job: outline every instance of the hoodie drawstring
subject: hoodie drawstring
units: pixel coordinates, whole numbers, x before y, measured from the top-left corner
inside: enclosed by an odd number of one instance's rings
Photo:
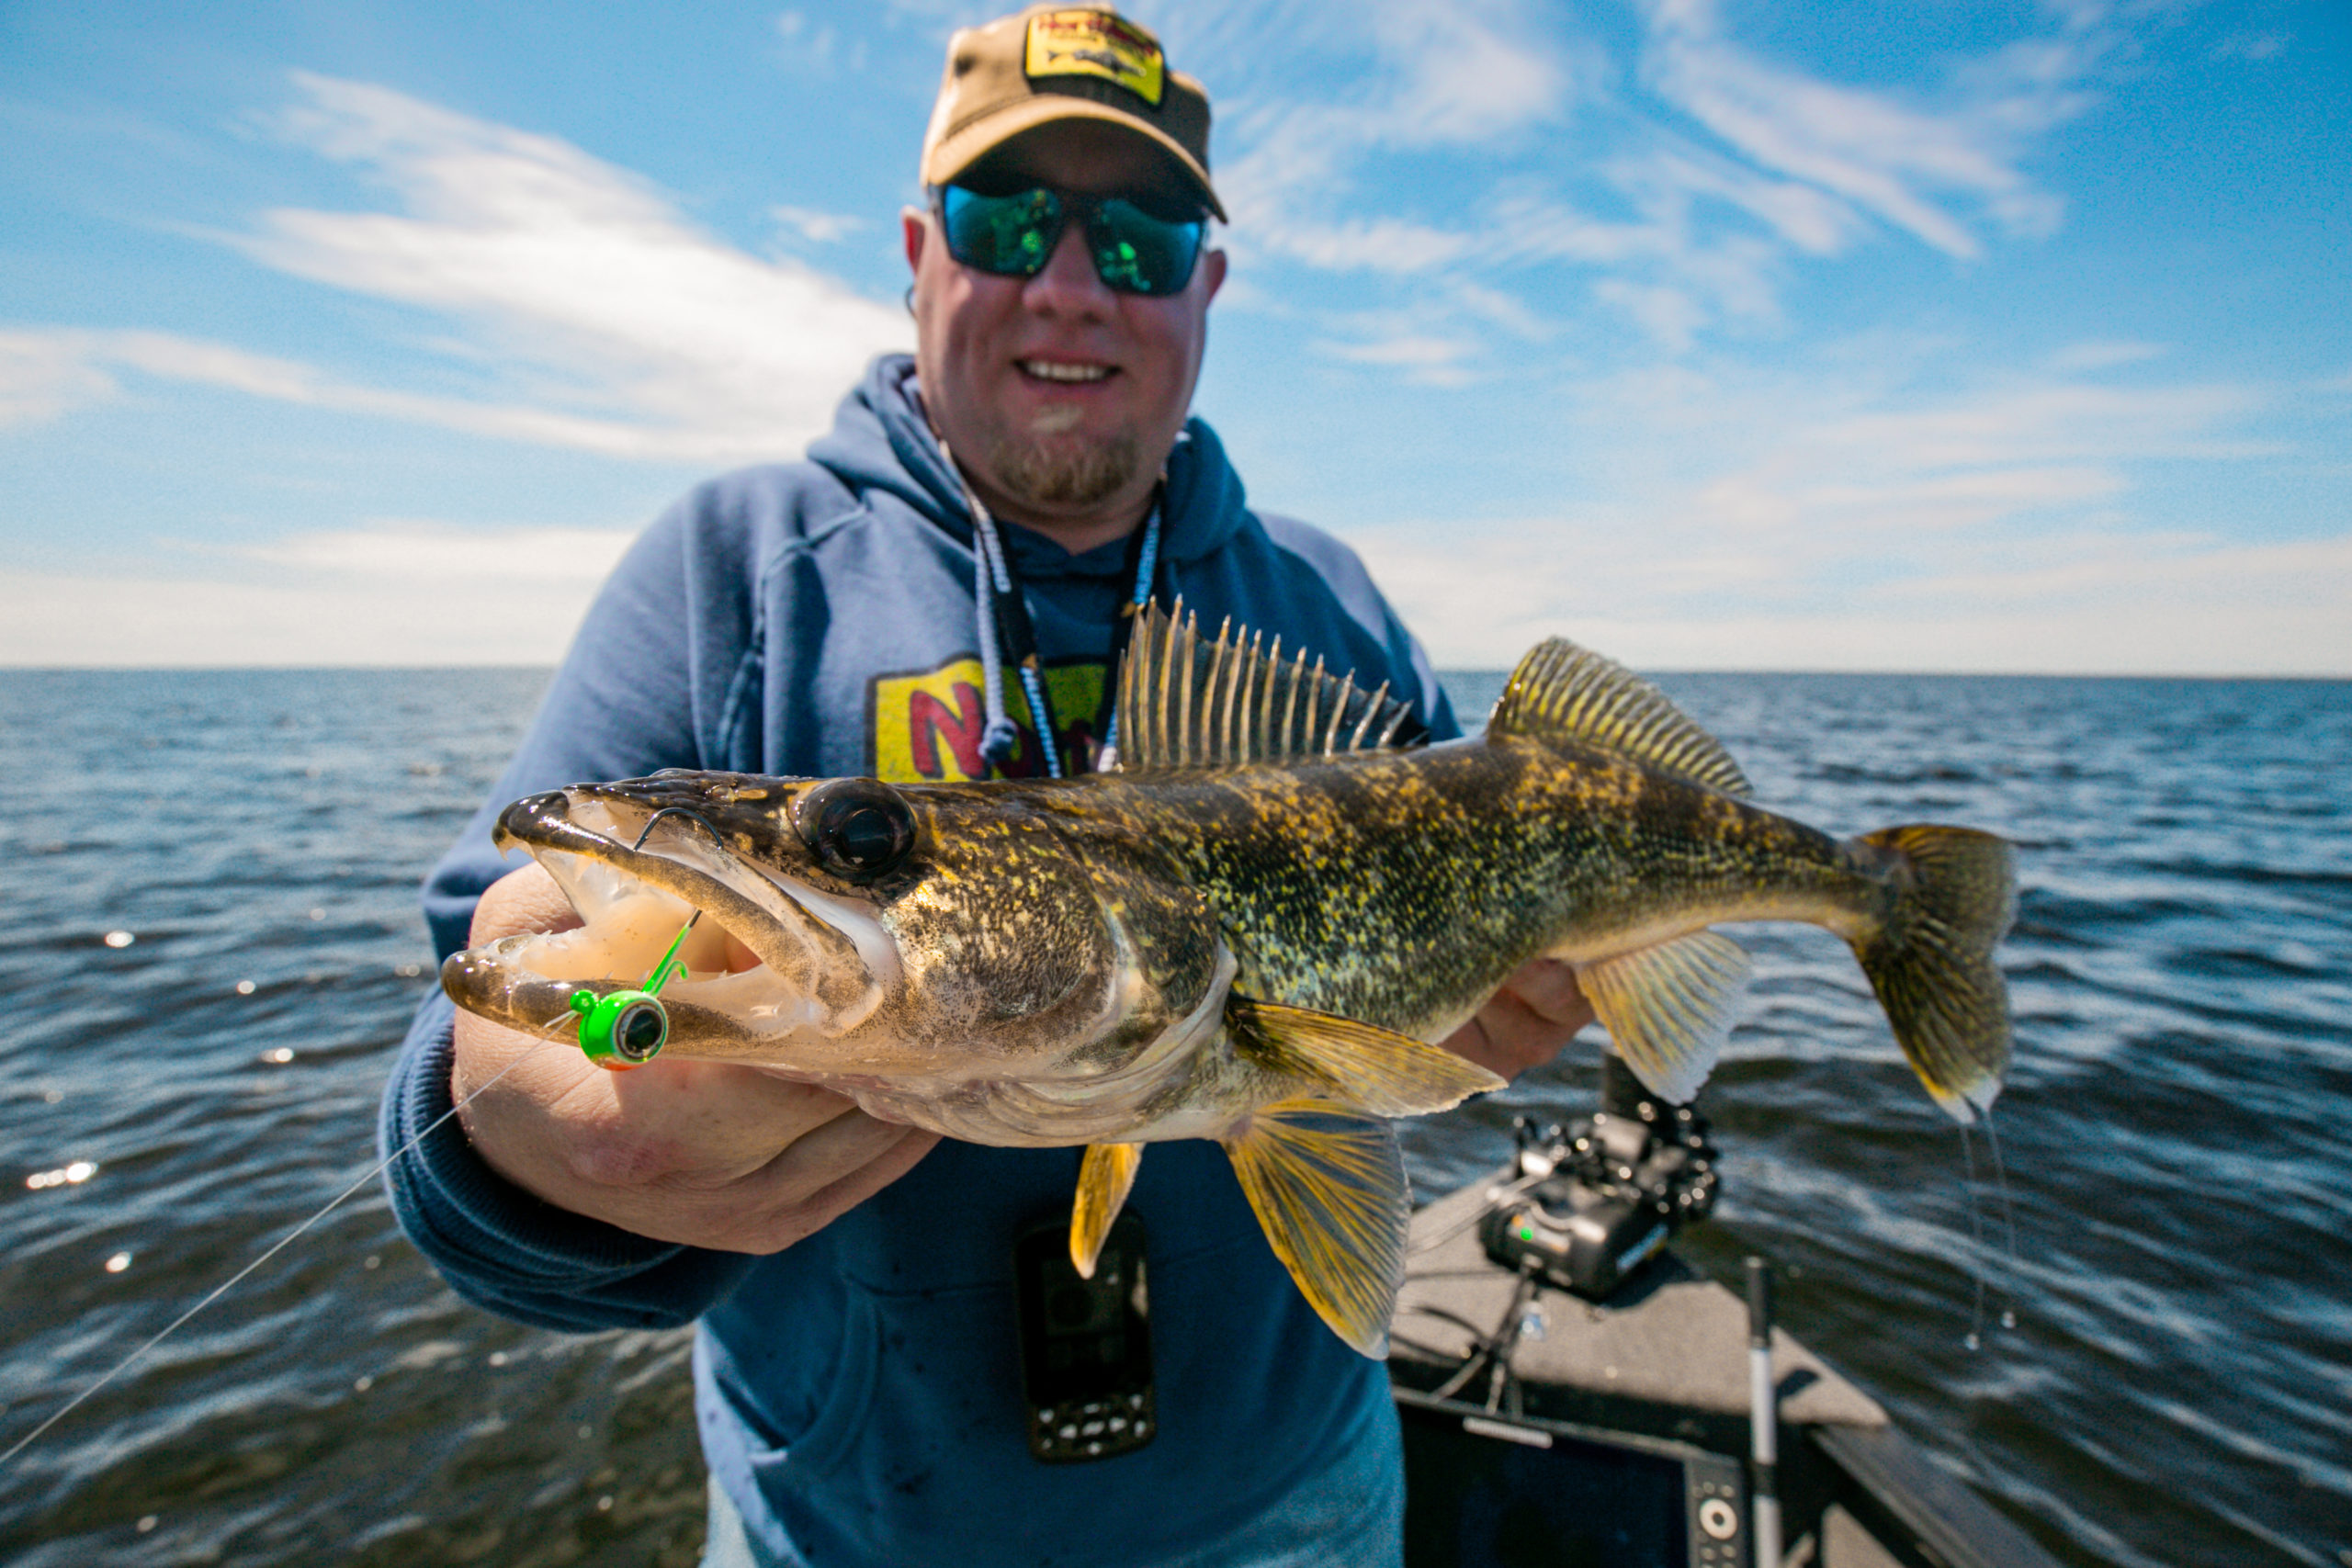
[[[982,667],[985,723],[979,751],[995,768],[1001,769],[1012,757],[1019,733],[1007,710],[1002,687],[1006,618],[1017,620],[1016,670],[1039,735],[1046,773],[1053,779],[1065,777],[1057,726],[1046,692],[1033,628],[1029,626],[1025,604],[1014,584],[1004,543],[994,520],[942,440],[941,450],[959,481],[974,527],[976,632]],[[1163,503],[1156,494],[1141,545],[1130,613],[1148,603],[1158,556]],[[1116,746],[1115,708],[1104,737],[1106,759]]]

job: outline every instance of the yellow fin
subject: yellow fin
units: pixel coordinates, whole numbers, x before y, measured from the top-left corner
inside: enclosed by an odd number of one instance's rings
[[[1410,1195],[1395,1132],[1388,1122],[1327,1098],[1303,1096],[1263,1106],[1220,1138],[1272,1247],[1309,1303],[1343,1341],[1368,1358],[1385,1359],[1388,1326],[1402,1277]]]
[[[1235,995],[1228,997],[1224,1018],[1237,1052],[1255,1064],[1302,1080],[1302,1086],[1383,1117],[1421,1114],[1450,1109],[1473,1094],[1503,1089],[1508,1081],[1449,1050],[1390,1030],[1322,1012]]]
[[[1902,1049],[1939,1105],[1964,1126],[1994,1102],[2013,1046],[2007,987],[1991,952],[2015,919],[2014,850],[1993,835],[1955,828],[1915,824],[1866,835],[1860,840],[1905,869],[1886,919],[1876,934],[1854,941],[1857,956],[1883,1006]]]
[[[1083,1157],[1073,1210],[1069,1236],[1070,1259],[1080,1278],[1091,1279],[1106,1235],[1117,1217],[1131,1189],[1143,1150],[1142,1144],[1088,1145]]]
[[[1751,792],[1746,776],[1718,741],[1678,708],[1653,684],[1604,657],[1555,637],[1524,656],[1489,716],[1487,737],[1521,736],[1551,746],[1566,740],[1605,748],[1651,766],[1668,770],[1726,794],[1744,796]]]
[[[1620,1054],[1646,1088],[1673,1104],[1689,1102],[1707,1078],[1733,1027],[1735,1007],[1753,967],[1750,958],[1737,944],[1712,931],[1703,931],[1664,943],[1577,967],[1578,983]]]

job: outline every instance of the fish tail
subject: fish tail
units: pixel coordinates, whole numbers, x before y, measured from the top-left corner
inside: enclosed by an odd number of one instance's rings
[[[2011,1027],[2006,986],[1991,953],[2012,922],[2016,903],[2013,856],[2009,844],[1987,833],[1951,827],[1914,824],[1866,834],[1847,848],[1856,865],[1886,890],[1886,902],[1872,928],[1849,938],[1909,1062],[1939,1105],[1963,1125],[1992,1105],[2010,1057]]]

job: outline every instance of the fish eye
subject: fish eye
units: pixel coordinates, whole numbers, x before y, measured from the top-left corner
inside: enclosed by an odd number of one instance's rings
[[[876,779],[857,778],[829,781],[799,798],[795,809],[795,824],[816,859],[829,871],[854,883],[871,882],[900,864],[914,848],[915,826],[910,809],[899,793]]]

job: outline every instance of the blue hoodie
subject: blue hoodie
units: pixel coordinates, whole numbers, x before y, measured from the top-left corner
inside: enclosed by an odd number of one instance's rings
[[[571,1332],[700,1323],[694,1372],[705,1455],[757,1541],[778,1559],[830,1564],[1153,1562],[1201,1548],[1396,1443],[1384,1368],[1350,1351],[1307,1307],[1271,1252],[1220,1149],[1205,1141],[1152,1145],[1128,1202],[1147,1225],[1159,1435],[1137,1452],[1092,1463],[1046,1465],[1026,1446],[1012,1263],[1015,1237],[1035,1221],[1068,1217],[1081,1151],[1004,1149],[943,1142],[906,1177],[787,1251],[761,1258],[657,1242],[548,1205],[492,1174],[451,1121],[391,1165],[387,1180],[401,1224],[462,1296],[507,1317]],[[480,891],[513,867],[490,846],[491,821],[507,800],[569,783],[643,775],[665,767],[910,780],[982,776],[971,525],[957,480],[914,405],[911,360],[880,358],[803,463],[747,469],[701,487],[650,527],[601,592],[504,777],[425,885],[424,908],[440,954],[461,948]],[[1346,547],[1300,524],[1254,515],[1213,431],[1193,420],[1170,454],[1156,594],[1310,649],[1369,684],[1391,680],[1439,739],[1455,734],[1454,717],[1424,658]],[[1044,536],[1010,527],[1005,540],[1027,592],[1061,739],[1077,754],[1105,718],[1103,673],[1135,566],[1125,542],[1072,555]],[[436,992],[418,1012],[385,1096],[379,1137],[394,1149],[449,1109],[451,1005]],[[1005,772],[1037,772],[1040,742],[1016,682],[1005,701],[1023,733]]]

